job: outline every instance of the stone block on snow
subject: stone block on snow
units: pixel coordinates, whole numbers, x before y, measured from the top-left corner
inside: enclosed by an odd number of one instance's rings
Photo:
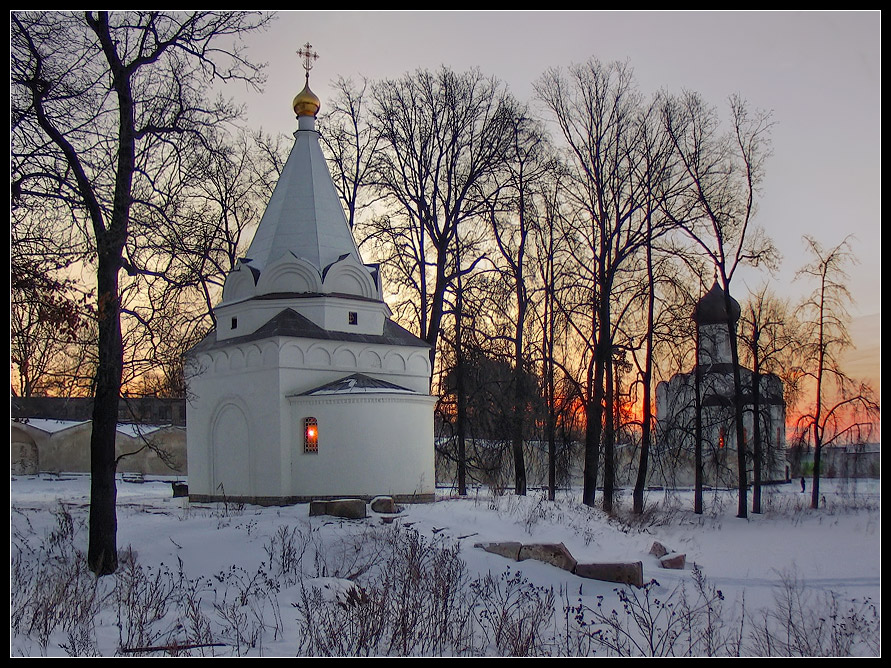
[[[639,587],[643,586],[643,567],[642,562],[633,562],[623,563],[602,563],[578,564],[573,572],[577,575],[586,578],[634,585]]]
[[[577,562],[562,542],[555,544],[533,544],[523,545],[519,552],[518,560],[535,559],[558,567],[571,572],[576,566]]]

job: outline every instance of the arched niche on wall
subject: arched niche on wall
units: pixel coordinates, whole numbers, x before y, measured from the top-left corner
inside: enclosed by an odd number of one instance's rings
[[[249,495],[252,484],[251,478],[253,470],[249,445],[249,426],[245,411],[237,401],[230,397],[221,401],[212,419],[211,428],[211,471],[212,495]]]

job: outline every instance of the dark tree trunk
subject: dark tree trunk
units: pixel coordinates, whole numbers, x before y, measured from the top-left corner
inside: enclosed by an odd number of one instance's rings
[[[599,340],[595,347],[595,359],[593,365],[593,374],[589,373],[589,384],[591,388],[586,406],[585,467],[584,475],[583,504],[594,507],[599,467],[601,440],[603,432],[604,393],[605,368],[609,353],[608,337],[601,322],[598,334]]]
[[[456,413],[457,448],[457,473],[458,493],[462,496],[467,495],[466,478],[466,433],[467,411],[467,393],[465,379],[465,362],[463,344],[463,289],[459,274],[457,282],[456,309],[455,318],[456,386],[456,396],[457,400]]]
[[[110,35],[108,13],[102,12],[94,19],[87,19],[99,39],[113,77],[113,86],[117,97],[119,122],[118,149],[113,207],[107,229],[103,230],[100,221],[94,220],[98,260],[97,275],[98,301],[98,364],[96,376],[91,443],[91,495],[88,564],[96,575],[112,574],[117,568],[116,534],[115,441],[123,367],[123,347],[120,323],[120,299],[118,275],[122,265],[123,249],[128,235],[134,174],[136,167],[136,134],[135,107],[131,86],[132,71],[124,67],[117,51],[118,45]]]
[[[516,280],[517,288],[518,312],[515,339],[513,391],[513,424],[512,445],[515,479],[515,494],[520,495],[526,495],[527,489],[526,469],[523,448],[523,439],[525,434],[526,412],[526,386],[523,359],[523,345],[524,325],[526,314],[526,306],[524,297],[522,293],[523,289],[520,275]]]
[[[652,356],[655,305],[655,281],[653,271],[651,238],[652,240],[652,229],[650,220],[648,219],[646,252],[648,288],[647,301],[647,327],[645,341],[645,355],[642,382],[643,399],[641,431],[641,443],[640,458],[633,495],[633,513],[642,515],[644,508],[644,492],[647,480],[649,451],[651,438],[652,412],[651,394],[653,355]]]
[[[811,496],[811,509],[819,509],[819,500],[820,494],[819,490],[820,482],[820,473],[822,446],[815,433],[814,468]],[[815,427],[815,432],[818,430]]]
[[[427,324],[426,332],[422,332],[422,337],[430,346],[429,356],[432,370],[436,368],[435,363],[437,347],[442,323],[444,298],[449,282],[446,276],[446,259],[445,244],[437,248],[436,278],[434,285],[434,293],[431,300],[429,320]],[[424,274],[424,267],[421,267],[421,273]]]
[[[555,419],[553,405],[551,402],[548,408],[547,436],[548,442],[548,499],[553,502],[556,497],[557,476],[556,475],[556,438]],[[549,400],[553,401],[553,394]]]
[[[586,407],[585,454],[585,465],[583,477],[584,482],[583,491],[583,503],[588,506],[593,507],[595,503],[600,454],[600,436],[601,432],[600,423],[602,416],[602,408],[598,400],[590,399]]]
[[[742,385],[737,345],[736,326],[732,313],[731,299],[728,282],[724,281],[724,296],[733,373],[733,401],[737,448],[738,488],[738,507],[737,518],[744,518],[748,517],[746,455],[746,442],[743,421],[744,413],[743,408]]]
[[[757,351],[758,337],[757,331],[754,337],[755,347],[751,387],[753,408],[753,502],[752,513],[761,514],[762,478],[762,440],[760,424],[761,420],[760,409],[760,359]]]
[[[694,441],[694,514],[703,514],[703,471],[702,452],[703,440],[702,417],[702,374],[700,354],[701,339],[698,326],[697,328],[694,375],[694,400],[695,410]]]
[[[545,353],[544,363],[545,388],[547,411],[547,423],[546,427],[548,446],[548,499],[554,501],[556,497],[556,487],[557,481],[556,468],[556,409],[555,405],[556,395],[554,383],[553,339],[555,327],[552,299],[554,284],[550,283],[544,301],[545,315],[544,319],[545,327],[543,345]],[[550,270],[548,276],[553,276]]]
[[[555,322],[554,301],[555,297],[554,256],[554,225],[548,225],[549,233],[548,256],[546,274],[547,278],[544,299],[544,316],[543,339],[547,412],[548,466],[548,499],[554,501],[556,497],[557,474],[556,421],[556,395],[554,377],[554,350]]]
[[[814,463],[811,505],[811,509],[819,509],[819,490],[821,458],[823,439],[823,434],[821,426],[823,404],[822,403],[822,391],[823,375],[825,367],[825,355],[826,347],[825,343],[826,283],[826,272],[822,271],[821,280],[819,312],[818,357],[817,361],[816,394],[817,398],[813,423],[814,447]]]
[[[464,379],[464,369],[463,354],[460,350],[460,343],[456,368],[456,384],[457,406],[456,424],[457,438],[457,475],[458,493],[463,496],[467,494],[466,473],[466,391]]]
[[[603,494],[603,509],[607,512],[613,512],[615,485],[615,423],[616,395],[614,387],[614,367],[612,349],[609,356],[606,362],[604,385],[605,391],[605,416],[603,436],[603,451],[604,471]]]
[[[118,272],[119,260],[100,255],[98,271],[99,287],[98,331],[98,362],[95,380],[96,389],[93,406],[91,445],[91,496],[89,522],[88,567],[98,576],[115,573],[117,565],[116,528],[116,489],[115,482],[116,464],[115,443],[123,361],[123,354],[119,315]]]

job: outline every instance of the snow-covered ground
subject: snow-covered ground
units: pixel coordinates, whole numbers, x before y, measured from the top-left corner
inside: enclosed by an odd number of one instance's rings
[[[705,514],[693,515],[691,492],[649,492],[645,517],[630,518],[630,493],[622,492],[616,518],[580,504],[580,493],[562,494],[551,503],[537,490],[525,497],[495,496],[482,489],[461,500],[443,489],[436,503],[406,506],[390,524],[371,510],[363,521],[308,515],[308,504],[274,507],[195,504],[172,496],[170,481],[118,482],[118,546],[131,552],[115,576],[100,579],[92,599],[92,621],[77,624],[54,620],[46,582],[56,577],[70,579],[63,587],[74,593],[87,579],[64,568],[60,534],[72,535],[73,547],[85,552],[90,479],[88,475],[18,477],[11,480],[11,655],[120,654],[136,647],[160,648],[191,643],[204,645],[180,653],[223,656],[240,654],[279,656],[321,652],[389,654],[618,653],[666,653],[666,644],[636,650],[603,640],[628,623],[621,610],[642,605],[663,615],[648,625],[666,637],[673,633],[672,609],[689,615],[695,606],[697,573],[704,577],[700,587],[725,622],[706,626],[743,641],[721,645],[717,653],[767,654],[752,635],[760,625],[777,625],[774,613],[788,618],[791,612],[777,601],[798,599],[802,625],[835,615],[846,624],[878,628],[880,611],[880,482],[823,480],[824,508],[812,510],[798,483],[765,488],[764,514],[737,519],[735,491],[707,492]],[[428,581],[443,578],[443,563],[466,565],[462,590],[476,595],[449,599],[455,593],[417,597],[416,609],[450,600],[465,605],[472,642],[451,638],[431,643],[416,639],[400,647],[366,644],[355,624],[373,618],[374,593],[388,588],[387,575],[416,560]],[[659,583],[642,589],[584,578],[533,559],[517,562],[479,549],[478,542],[563,543],[579,563],[643,562],[644,580]],[[545,608],[548,620],[536,626],[534,642],[505,641],[506,624],[493,622],[494,610],[520,627]],[[650,550],[654,540],[687,557],[685,570],[662,569]],[[688,640],[671,645],[670,652],[702,654],[704,644]],[[881,652],[858,637],[849,650],[858,655]],[[803,654],[845,644],[843,638],[797,649]],[[416,610],[415,635],[424,634],[426,610]],[[323,626],[331,636],[310,641],[307,635]],[[619,623],[605,623],[614,608]],[[632,636],[646,632],[632,624]],[[592,645],[595,627],[602,633]],[[150,600],[167,595],[166,603]]]

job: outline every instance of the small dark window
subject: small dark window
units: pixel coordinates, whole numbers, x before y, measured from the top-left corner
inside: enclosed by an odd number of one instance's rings
[[[304,452],[309,453],[318,453],[318,424],[316,418],[312,417],[304,418]]]
[[[231,329],[236,329],[237,327],[238,322],[237,317],[232,317],[231,322]]]
[[[357,312],[349,312],[348,316],[348,320],[350,325],[357,325],[358,321],[358,316]]]

